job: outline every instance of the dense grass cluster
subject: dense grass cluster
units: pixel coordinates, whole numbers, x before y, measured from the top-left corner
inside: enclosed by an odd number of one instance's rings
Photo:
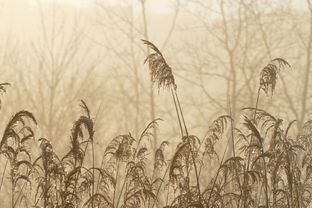
[[[159,50],[151,42],[143,40],[154,52],[145,60],[149,65],[152,81],[157,85],[159,90],[170,89],[181,133],[180,141],[171,155],[166,151],[171,141],[159,141],[160,146],[153,151],[150,144],[155,138],[154,131],[160,119],[155,120],[148,124],[139,137],[135,138],[130,134],[118,135],[104,148],[102,161],[99,167],[95,167],[94,136],[94,121],[85,101],[81,101],[81,107],[84,112],[73,124],[68,152],[62,155],[57,155],[48,139],[43,138],[37,139],[41,155],[37,158],[33,158],[32,150],[36,147],[30,147],[30,143],[35,137],[33,128],[37,123],[32,113],[25,111],[17,112],[6,126],[0,145],[0,155],[6,159],[5,167],[1,167],[1,178],[0,191],[3,191],[3,179],[9,176],[11,184],[11,207],[34,207],[55,208],[88,207],[135,208],[144,207],[148,208],[159,207],[185,208],[198,207],[212,208],[231,207],[282,207],[295,208],[308,207],[311,202],[312,186],[312,121],[307,121],[298,134],[291,128],[295,121],[285,124],[281,119],[257,107],[261,93],[273,94],[280,71],[291,67],[286,61],[280,58],[274,59],[261,71],[257,99],[254,107],[242,108],[239,118],[235,120],[231,114],[219,116],[210,126],[205,137],[201,139],[189,133],[180,102],[176,84],[172,70]],[[6,83],[0,86],[0,90],[5,90]]]

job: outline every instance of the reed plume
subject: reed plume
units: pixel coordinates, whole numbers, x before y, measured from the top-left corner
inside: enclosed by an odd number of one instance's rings
[[[265,66],[262,70],[260,74],[260,89],[261,89],[267,94],[273,94],[273,92],[274,92],[277,80],[280,70],[286,67],[287,67],[291,68],[290,64],[285,60],[281,58],[276,58],[272,60],[271,61],[271,62]]]
[[[150,69],[151,79],[153,83],[157,83],[158,89],[163,88],[170,88],[171,90],[173,100],[180,128],[183,143],[187,144],[190,149],[191,157],[193,164],[196,177],[196,181],[197,195],[199,204],[201,203],[201,199],[199,179],[198,174],[199,172],[197,168],[196,159],[197,154],[192,143],[194,137],[189,135],[189,134],[184,116],[179,98],[177,91],[177,86],[175,82],[174,76],[173,76],[171,67],[168,65],[165,59],[162,54],[156,46],[150,42],[146,40],[142,40],[144,44],[145,44],[156,52],[151,54],[146,58],[144,64],[148,60]],[[170,164],[173,168],[174,163]],[[172,171],[169,172],[173,173]]]
[[[174,76],[173,76],[171,67],[168,65],[165,59],[162,54],[154,44],[146,40],[142,40],[144,44],[145,44],[153,50],[156,52],[154,53],[150,53],[152,54],[148,55],[144,62],[144,63],[148,62],[150,71],[151,79],[152,82],[157,84],[158,89],[163,88],[167,88],[176,87],[175,85],[175,81]]]

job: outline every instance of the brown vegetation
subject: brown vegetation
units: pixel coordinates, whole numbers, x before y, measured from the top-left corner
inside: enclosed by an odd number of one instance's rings
[[[164,151],[170,141],[162,141],[154,156],[149,156],[153,133],[160,119],[155,120],[148,124],[139,137],[135,138],[130,134],[116,136],[108,145],[103,153],[103,159],[101,167],[96,167],[94,163],[94,125],[91,112],[84,101],[80,101],[84,114],[73,124],[70,140],[70,147],[67,153],[63,155],[56,154],[50,141],[44,138],[39,139],[41,152],[39,158],[34,158],[28,141],[34,139],[33,126],[38,123],[29,111],[20,111],[10,120],[4,131],[0,146],[1,156],[6,158],[7,163],[3,172],[1,181],[8,175],[11,181],[11,207],[17,207],[31,205],[35,207],[110,207],[114,208],[141,207],[250,207],[307,207],[311,202],[312,184],[311,147],[311,121],[306,122],[302,131],[293,135],[289,133],[295,121],[291,122],[284,127],[281,119],[258,107],[260,93],[273,94],[281,68],[291,68],[286,60],[279,58],[273,59],[261,72],[256,107],[243,108],[240,112],[242,116],[234,128],[232,115],[219,116],[211,125],[206,135],[202,140],[189,133],[178,96],[177,87],[172,70],[157,47],[147,40],[142,40],[155,52],[147,56],[152,81],[160,90],[170,88],[181,132],[181,139],[172,157],[167,156]],[[219,142],[227,144],[222,153],[216,151],[215,146]],[[233,144],[231,157],[226,158],[226,153],[229,143]],[[84,162],[88,156],[93,161],[90,166]],[[4,92],[6,83],[1,85]],[[155,161],[152,166],[148,161]]]

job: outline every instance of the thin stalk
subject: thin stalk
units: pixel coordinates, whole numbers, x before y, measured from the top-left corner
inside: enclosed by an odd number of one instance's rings
[[[20,192],[19,193],[19,194],[16,199],[14,203],[14,207],[16,205],[22,194],[22,192],[25,186],[26,186],[26,182],[25,182],[22,187]],[[29,174],[28,175],[29,177]]]
[[[126,176],[125,176],[123,184],[121,189],[120,192],[117,203],[116,208],[118,208],[120,201],[122,193],[127,181],[128,173],[126,173]]]
[[[94,143],[93,138],[91,142],[92,156],[92,168],[93,166],[92,173],[92,179],[93,177],[92,186],[92,195],[93,197],[95,193],[94,193],[95,177],[95,162],[94,147]],[[94,199],[92,196],[92,208],[94,208],[94,204],[93,199]]]
[[[168,187],[166,198],[166,203],[165,207],[169,206],[168,205],[169,200],[169,196],[170,192],[169,193],[170,189],[170,184]]]
[[[268,189],[267,172],[266,163],[264,158],[262,158],[264,165],[265,179],[264,183],[265,181],[265,191],[266,203],[266,207],[269,207],[269,204]],[[255,105],[254,119],[253,117],[255,124],[256,122],[255,123],[256,116],[256,112],[258,108],[259,99],[261,90],[261,87],[259,86],[257,94],[256,107]],[[261,150],[263,154],[264,152],[264,148],[262,143],[261,145]],[[250,152],[249,154],[249,163],[250,161]],[[249,167],[249,164],[248,165]]]
[[[223,163],[227,149],[228,145],[228,142],[227,144],[221,160],[220,163],[219,168],[218,168],[216,176],[214,180],[213,185],[211,189],[213,190],[215,186],[217,179],[221,169],[221,167]],[[209,195],[207,203],[209,207],[210,198],[211,200],[212,190]]]
[[[115,204],[116,190],[117,187],[118,189],[118,182],[117,184],[118,179],[119,169],[119,164],[117,159],[116,161],[116,169],[117,167],[116,174],[116,180],[114,181],[116,181],[114,189],[113,198],[113,207],[116,207],[114,206]],[[118,205],[117,206],[118,208]]]
[[[12,208],[16,207],[14,205],[14,194],[15,188],[13,176],[14,176],[13,168],[11,168],[11,186],[12,184],[11,191],[11,204]]]
[[[6,162],[3,173],[2,174],[1,182],[0,186],[0,190],[1,190],[3,183],[4,177],[8,163],[8,159],[6,159]]]
[[[266,163],[264,158],[262,158],[264,166],[264,175],[265,191],[266,207],[269,207],[269,202],[268,189],[267,172]],[[253,117],[254,122],[256,125],[256,114],[258,107],[260,95],[261,90],[261,86],[259,86],[257,94],[257,97],[256,102],[255,109]],[[249,171],[250,161],[250,151],[248,154],[247,168],[247,172]],[[261,152],[264,153],[264,148],[262,143],[261,146]],[[244,182],[245,186],[244,187],[247,185],[245,181]],[[246,179],[247,178],[243,179],[246,180]]]
[[[189,136],[188,131],[186,125],[186,124],[183,113],[178,96],[176,88],[174,89],[175,95],[175,96],[180,112],[182,120],[184,125],[185,131],[188,141],[188,143],[190,147],[192,159],[195,171],[197,186],[199,197],[199,201],[201,204],[201,194],[199,180],[198,171],[195,158],[193,149],[190,141],[189,140]]]
[[[248,155],[247,164],[246,170],[244,175],[243,188],[245,190],[246,190],[247,182],[247,174],[246,174],[249,170],[251,155],[250,156],[250,151],[248,151]],[[253,117],[254,122],[255,122],[256,114],[256,113],[258,106],[260,95],[261,86],[259,86],[257,93],[257,97],[256,102],[255,109]],[[242,196],[245,198],[243,198],[244,202],[244,207],[246,207],[246,196]],[[252,139],[251,137],[250,141],[250,143]]]
[[[234,127],[233,123],[232,114],[231,105],[229,105],[230,114],[231,120],[230,118],[231,124],[230,122],[231,126],[231,135],[232,143],[233,157],[237,156],[236,155],[235,152],[235,148],[234,133]]]
[[[254,119],[255,121],[256,113],[258,106],[260,95],[260,93],[261,87],[259,86],[257,94],[256,105],[255,106]]]
[[[265,191],[266,203],[266,207],[269,207],[269,201],[268,190],[268,186],[267,173],[267,169],[265,159],[263,158],[264,167],[265,177],[264,175],[265,179]],[[263,150],[263,146],[262,149],[262,153],[264,152]]]
[[[98,192],[100,182],[102,178],[100,173],[99,172],[98,178],[98,182],[96,186],[96,192]],[[102,169],[104,165],[104,158],[105,154],[103,154],[100,168]]]
[[[158,188],[156,193],[156,197],[153,203],[153,204],[152,208],[155,206],[155,203],[158,199],[159,192],[160,190],[166,175],[170,167],[170,165],[169,163],[164,174],[161,180],[161,182]]]
[[[174,102],[175,108],[179,123],[181,134],[182,138],[184,135],[183,134],[183,130],[181,122],[180,116],[178,111],[177,102],[175,98],[175,97],[172,87],[171,89],[172,97]]]
[[[176,87],[175,90],[174,90],[178,105],[181,115],[185,130],[186,135],[188,136],[188,132],[185,121],[182,109],[180,103],[177,92]]]
[[[14,204],[14,208],[17,204],[17,203],[22,195],[23,191],[26,186],[27,182],[24,182],[16,198]],[[31,169],[27,169],[27,173],[28,171],[27,176],[28,177],[29,177],[31,173]]]
[[[199,197],[199,201],[201,204],[201,193],[199,181],[198,171],[196,163],[194,153],[190,142],[189,140],[189,144],[191,151],[192,158],[195,171],[197,186]]]
[[[43,192],[41,192],[40,195],[36,201],[36,196],[35,198],[35,202],[34,206],[35,208],[41,199],[43,195]],[[37,194],[36,193],[36,195],[37,195]]]
[[[146,0],[140,0],[141,6],[141,10],[143,22],[143,33],[145,40],[148,40],[149,38],[148,28],[148,24],[146,12],[146,8],[145,6]],[[150,82],[150,112],[151,120],[155,120],[155,98],[153,88],[153,82]],[[154,139],[153,142],[153,150],[155,154],[157,147],[157,132],[155,128],[153,130]],[[148,46],[146,50],[146,55],[150,54],[150,49]],[[155,162],[155,157],[154,160]]]
[[[78,180],[80,176],[81,170],[76,175],[74,186],[74,194],[76,194],[77,188],[76,189],[78,182]],[[89,145],[89,141],[87,141],[86,146],[83,152],[83,155],[82,160],[80,166],[81,167],[83,167],[84,159],[85,159],[85,155]],[[76,157],[74,163],[74,168],[76,168],[77,164],[77,162]],[[73,196],[72,194],[71,200],[73,200]]]
[[[48,173],[49,172],[45,171],[45,176],[44,181],[45,179],[44,190],[44,196],[43,194],[44,202],[44,208],[48,207],[47,206],[47,200],[48,186]]]
[[[258,197],[257,204],[255,205],[260,206],[261,200],[260,202],[261,198],[261,193],[263,188],[262,184],[258,190],[259,196],[258,195],[257,199]],[[273,199],[273,207],[275,207],[275,204]]]
[[[231,131],[232,145],[233,155],[234,159],[236,157],[235,148],[234,133],[234,126],[232,116],[232,112],[231,105],[229,105],[230,114],[231,120],[230,119],[231,125]],[[236,163],[234,163],[234,167],[236,176],[236,179],[238,183],[241,193],[242,195],[242,188],[240,180],[236,167]],[[237,207],[240,207],[240,201],[239,199]]]
[[[209,131],[208,131],[201,141],[199,146],[197,150],[198,151],[199,151],[201,147],[204,142],[204,140],[208,134]],[[202,167],[203,167],[203,163],[200,164],[199,172],[199,176],[200,178]],[[202,158],[204,158],[205,154],[205,153],[204,151]]]

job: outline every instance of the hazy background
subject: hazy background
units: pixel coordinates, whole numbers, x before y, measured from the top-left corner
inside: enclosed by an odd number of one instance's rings
[[[2,129],[14,113],[23,109],[33,112],[38,121],[36,138],[43,137],[49,139],[58,153],[62,153],[69,145],[69,140],[72,124],[81,114],[79,103],[82,98],[87,104],[95,121],[95,149],[100,159],[107,143],[117,135],[131,133],[135,138],[153,118],[162,118],[156,140],[148,144],[153,148],[165,140],[175,143],[179,141],[179,129],[170,92],[151,88],[148,65],[142,65],[148,53],[146,46],[142,44],[141,39],[147,39],[154,43],[163,53],[175,76],[182,105],[190,133],[203,138],[212,120],[219,115],[231,113],[233,117],[239,117],[239,110],[244,107],[254,107],[258,88],[260,71],[271,59],[279,57],[286,59],[293,67],[281,72],[274,96],[266,96],[262,93],[259,108],[264,108],[286,121],[297,119],[297,129],[302,127],[303,122],[311,118],[311,72],[312,12],[308,1],[301,0],[146,0],[57,0],[0,0],[0,60],[1,82],[9,82],[13,85],[7,88],[7,94],[2,96],[1,125]]]
[[[0,5],[1,25],[0,37],[1,71],[1,81],[12,84],[3,100],[2,122],[6,122],[13,112],[20,109],[26,109],[34,113],[39,122],[38,130],[40,137],[47,137],[57,145],[61,141],[66,141],[73,121],[79,116],[79,100],[83,99],[89,105],[92,115],[96,120],[96,134],[99,145],[118,134],[131,132],[136,136],[152,118],[151,105],[155,108],[153,118],[159,117],[164,119],[160,127],[160,139],[174,139],[178,133],[177,123],[173,109],[170,92],[154,90],[154,103],[150,98],[150,83],[148,67],[143,65],[147,50],[140,39],[148,39],[162,50],[175,75],[185,112],[192,134],[203,136],[210,122],[216,115],[229,113],[229,103],[231,103],[234,115],[242,107],[254,105],[260,70],[273,58],[282,57],[289,61],[293,69],[282,74],[284,81],[277,84],[277,96],[265,98],[273,109],[277,105],[281,117],[285,119],[302,119],[302,108],[303,102],[309,103],[310,91],[303,97],[303,87],[311,82],[304,82],[305,74],[310,65],[310,57],[307,57],[310,45],[310,16],[307,2],[303,0],[283,1],[203,1],[151,0],[145,1],[144,8],[141,0],[119,1],[65,0],[61,1],[43,0],[3,0]],[[309,105],[305,105],[303,121],[310,116]],[[287,88],[281,86],[287,82]],[[266,104],[260,102],[260,107]]]
[[[310,37],[309,25],[311,20],[308,4],[306,0],[280,1],[219,1],[147,0],[119,1],[65,0],[61,1],[43,0],[3,0],[0,5],[1,25],[0,37],[1,71],[1,81],[12,84],[3,100],[3,118],[7,118],[18,109],[26,109],[34,113],[39,122],[38,135],[48,138],[57,146],[59,142],[67,140],[73,122],[79,115],[79,100],[83,98],[89,106],[96,123],[96,136],[99,146],[118,134],[130,132],[136,136],[152,118],[162,118],[158,140],[174,140],[178,133],[178,128],[170,92],[154,90],[154,100],[151,104],[150,81],[148,67],[143,65],[147,50],[140,39],[148,39],[161,49],[173,71],[176,78],[183,106],[192,133],[200,137],[204,135],[211,120],[217,115],[229,113],[228,105],[232,105],[234,115],[242,107],[254,105],[260,70],[273,58],[282,57],[289,61],[293,69],[282,74],[285,82],[290,82],[283,91],[282,82],[278,83],[277,96],[266,98],[271,107],[277,106],[281,117],[285,119],[301,119],[303,100],[308,104],[309,91],[303,99],[303,85],[310,83],[303,82],[310,59],[307,55]],[[309,117],[309,106],[305,105],[305,120]],[[151,105],[156,111],[151,116]]]

